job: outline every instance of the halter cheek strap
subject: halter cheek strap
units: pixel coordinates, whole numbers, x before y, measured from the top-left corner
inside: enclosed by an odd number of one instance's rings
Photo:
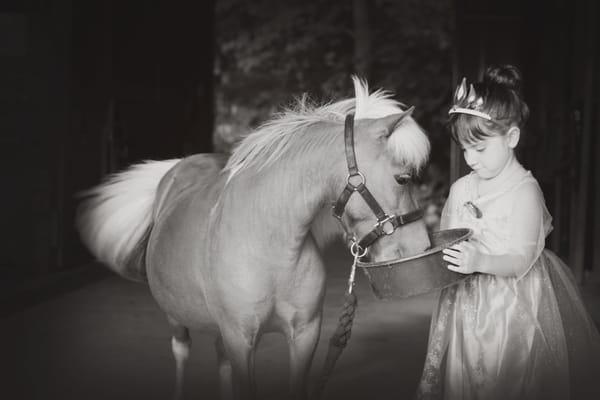
[[[363,198],[379,220],[384,220],[387,216],[383,210],[367,188],[366,185],[366,180],[364,176],[358,169],[354,147],[354,114],[347,114],[345,121],[345,150],[348,168],[347,184],[335,205],[333,213],[336,218],[341,219],[345,207],[351,196],[354,192],[358,192]],[[361,181],[354,185],[351,181],[358,177]]]
[[[333,211],[333,215],[339,220],[347,234],[351,234],[342,221],[342,216],[347,203],[353,193],[358,192],[363,198],[378,219],[372,231],[359,240],[357,245],[355,241],[351,247],[358,246],[356,250],[361,253],[376,241],[379,237],[392,234],[398,228],[406,224],[416,221],[423,217],[423,210],[419,209],[398,216],[386,214],[366,186],[366,180],[363,174],[359,171],[356,160],[354,142],[354,114],[347,114],[345,121],[345,151],[348,168],[347,184],[334,205]],[[355,180],[359,180],[358,184]]]

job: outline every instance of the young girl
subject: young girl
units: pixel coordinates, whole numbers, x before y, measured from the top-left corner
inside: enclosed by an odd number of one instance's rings
[[[505,66],[488,69],[483,80],[467,89],[465,79],[455,92],[454,104],[449,112],[452,137],[462,148],[466,162],[473,171],[453,184],[442,214],[441,229],[464,227],[472,229],[474,233],[470,240],[446,249],[443,256],[450,270],[471,275],[458,284],[443,290],[432,318],[428,350],[423,373],[417,394],[418,398],[467,399],[564,399],[575,398],[600,399],[600,336],[585,308],[569,268],[552,252],[544,249],[545,238],[551,230],[551,217],[546,209],[542,192],[535,178],[516,159],[514,151],[519,142],[522,128],[528,116],[528,108],[521,95],[520,89],[521,75],[515,67]]]

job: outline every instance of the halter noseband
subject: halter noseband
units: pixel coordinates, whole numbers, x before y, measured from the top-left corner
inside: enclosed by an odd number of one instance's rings
[[[360,194],[376,216],[377,222],[371,232],[370,232],[357,242],[355,236],[352,239],[351,251],[364,256],[368,247],[372,245],[377,239],[385,235],[390,235],[397,229],[402,226],[422,218],[423,214],[422,210],[418,209],[408,213],[400,215],[387,215],[367,188],[365,176],[358,169],[354,147],[354,115],[351,113],[346,116],[345,123],[345,151],[348,168],[347,184],[334,205],[333,210],[333,214],[340,222],[347,233],[349,233],[342,219],[345,207],[351,196],[355,191]],[[351,180],[357,180],[357,178],[361,180],[356,184],[352,183]]]

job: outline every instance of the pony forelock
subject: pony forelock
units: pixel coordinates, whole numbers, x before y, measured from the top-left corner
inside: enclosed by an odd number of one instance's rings
[[[402,121],[396,128],[388,141],[388,150],[399,163],[410,167],[417,172],[424,167],[428,160],[430,152],[430,142],[427,136],[417,123],[410,117]]]
[[[430,141],[425,133],[412,117],[408,116],[400,122],[388,140],[388,150],[397,162],[411,167],[418,172],[428,161],[430,150]],[[391,92],[379,89],[369,95],[368,90],[368,85],[366,81],[353,76],[356,103],[355,116],[356,119],[368,118],[381,118],[393,114],[401,112],[407,107],[393,99]]]
[[[321,105],[312,104],[306,95],[296,100],[296,104],[280,113],[259,127],[243,139],[234,150],[225,168],[229,173],[229,178],[233,177],[237,172],[252,167],[260,169],[278,160],[288,151],[293,140],[299,137],[309,126],[321,122],[343,122],[348,113],[355,113],[355,119],[376,119],[404,111],[405,107],[393,98],[391,92],[379,89],[369,94],[368,82],[356,76],[352,76],[354,87],[355,97]],[[428,138],[413,118],[408,115],[397,127],[390,137],[388,143],[388,150],[398,162],[408,165],[416,170],[420,169],[428,160],[430,146]]]

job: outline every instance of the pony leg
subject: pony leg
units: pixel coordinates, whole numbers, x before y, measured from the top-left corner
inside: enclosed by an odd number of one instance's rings
[[[319,315],[304,325],[299,327],[293,327],[288,336],[289,349],[290,353],[290,398],[299,399],[304,399],[308,398],[308,375],[320,334],[321,322],[322,316]]]
[[[256,388],[254,370],[254,355],[255,335],[248,337],[238,332],[235,333],[230,330],[225,331],[221,331],[225,353],[231,364],[233,381],[233,394],[235,399],[247,399],[252,400],[256,399]]]
[[[177,324],[171,321],[173,328],[173,334],[171,342],[173,355],[174,355],[176,365],[175,388],[173,398],[175,400],[182,399],[183,393],[183,384],[185,365],[190,353],[191,341],[188,328]]]
[[[219,373],[220,389],[221,399],[233,399],[233,392],[232,369],[232,365],[226,355],[222,337],[219,335],[216,340],[215,344],[217,355],[218,369]]]

